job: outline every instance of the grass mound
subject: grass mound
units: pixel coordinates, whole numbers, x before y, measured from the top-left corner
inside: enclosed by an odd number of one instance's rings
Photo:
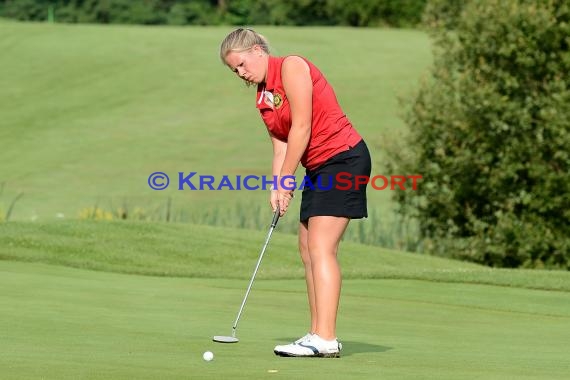
[[[36,262],[102,271],[159,276],[242,279],[250,277],[267,232],[185,224],[114,221],[62,221],[37,223],[25,222],[12,222],[3,224],[0,239],[0,260]],[[340,256],[344,279],[414,279],[430,281],[473,283],[541,289],[570,291],[570,273],[561,271],[491,269],[474,264],[396,251],[348,242],[342,242]],[[258,275],[260,279],[299,279],[303,277],[303,270],[298,256],[295,236],[279,232],[278,226],[271,240]]]

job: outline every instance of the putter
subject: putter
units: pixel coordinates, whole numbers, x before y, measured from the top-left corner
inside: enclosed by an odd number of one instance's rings
[[[280,210],[278,206],[274,214],[268,234],[254,270],[246,292],[232,329],[232,333],[231,336],[214,336],[213,339],[214,342],[225,343],[236,343],[240,340],[236,336],[236,331],[238,323],[242,313],[256,275],[268,244],[272,234],[276,226],[280,216]]]

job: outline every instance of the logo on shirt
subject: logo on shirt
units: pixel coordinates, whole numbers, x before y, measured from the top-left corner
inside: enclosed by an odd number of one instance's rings
[[[276,108],[278,109],[282,105],[283,101],[280,94],[276,93],[274,94],[273,95],[273,103],[275,107]]]
[[[273,109],[277,109],[281,107],[283,103],[283,100],[281,95],[277,93],[273,93],[264,89],[263,89],[260,94],[257,104],[261,104],[262,102]]]

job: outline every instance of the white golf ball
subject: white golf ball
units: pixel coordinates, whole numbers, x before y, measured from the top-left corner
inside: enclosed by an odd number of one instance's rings
[[[214,356],[213,352],[207,351],[205,353],[204,351],[203,358],[205,361],[209,361],[213,360]]]

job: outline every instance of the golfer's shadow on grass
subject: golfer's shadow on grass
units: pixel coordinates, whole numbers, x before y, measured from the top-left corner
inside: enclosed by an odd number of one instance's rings
[[[391,347],[361,342],[341,340],[340,341],[343,345],[341,353],[341,356],[346,357],[354,354],[365,353],[371,353],[376,352],[380,353],[388,351],[394,348]],[[295,340],[297,338],[281,338],[277,339],[277,344],[284,344],[279,342],[290,342]]]

